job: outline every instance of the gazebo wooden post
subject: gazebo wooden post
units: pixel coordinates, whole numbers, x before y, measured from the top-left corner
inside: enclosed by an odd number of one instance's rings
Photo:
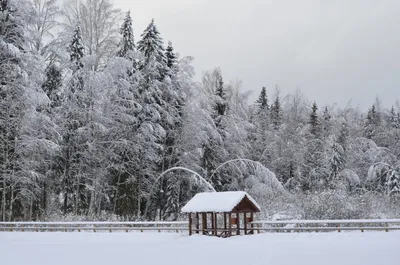
[[[215,212],[214,215],[214,235],[217,236],[218,236],[217,229],[218,224],[217,221],[218,217],[218,213]]]
[[[226,212],[222,213],[224,214],[224,230],[228,229],[227,228],[227,213]]]
[[[233,236],[232,235],[232,214],[230,211],[228,215],[229,219],[229,237]]]
[[[192,234],[192,213],[189,213],[189,236],[193,235]]]
[[[216,235],[214,234],[215,230],[214,215],[214,214],[215,213],[211,212],[211,227],[212,233],[211,231],[212,235]]]
[[[207,223],[207,215],[206,213],[202,213],[202,234],[205,235],[206,235]]]
[[[251,229],[250,234],[254,234],[254,228],[253,230],[254,226],[252,223],[254,220],[254,213],[252,212],[251,211],[250,215]]]
[[[236,213],[237,225],[237,235],[240,235],[240,213],[238,212]]]
[[[199,218],[199,214],[200,213],[196,212],[196,234],[199,234],[199,222],[200,222]]]
[[[244,212],[244,235],[247,235],[247,214],[248,213]]]

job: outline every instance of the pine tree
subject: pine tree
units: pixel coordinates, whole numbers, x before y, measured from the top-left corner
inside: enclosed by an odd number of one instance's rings
[[[133,30],[132,25],[132,20],[130,15],[130,11],[128,11],[125,16],[125,18],[120,30],[120,33],[122,36],[121,42],[119,46],[119,50],[117,54],[117,56],[125,58],[130,58],[130,54],[135,50],[135,46]]]
[[[227,110],[226,93],[224,86],[223,78],[220,72],[218,71],[217,70],[216,81],[216,89],[215,93],[216,99],[214,105],[214,120],[217,127],[217,128],[221,126],[222,119],[224,115],[225,115]]]
[[[47,67],[45,71],[46,78],[45,81],[42,86],[43,91],[45,92],[50,101],[50,107],[52,108],[60,106],[61,102],[60,101],[60,91],[62,84],[62,76],[61,72],[58,68],[54,63],[50,63]]]
[[[344,169],[345,161],[345,152],[343,148],[336,140],[337,139],[333,139],[333,142],[331,147],[330,168],[331,181],[337,181],[337,177],[340,172],[340,171]]]
[[[387,183],[388,195],[393,196],[400,196],[400,168],[399,166],[395,168],[394,168],[391,170],[389,175],[388,176]]]
[[[166,206],[163,219],[172,218],[172,220],[176,220],[178,216],[180,208],[179,205],[179,190],[180,182],[176,179],[172,178],[167,182],[166,195]]]
[[[70,60],[72,64],[72,70],[75,72],[79,70],[83,67],[82,59],[84,55],[84,49],[82,44],[81,31],[79,23],[75,28],[74,33],[69,48]]]
[[[322,117],[321,125],[322,129],[323,137],[325,138],[329,137],[330,134],[331,136],[332,124],[332,117],[328,109],[328,107],[325,107]]]
[[[258,108],[258,113],[262,112],[264,110],[268,111],[269,110],[268,99],[265,86],[263,87],[261,91],[260,95],[257,101],[256,100],[256,104]]]
[[[322,116],[325,121],[330,121],[332,117],[328,109],[328,107],[325,107],[323,114],[323,116]]]
[[[400,118],[399,120],[400,113],[397,113],[397,115],[393,106],[392,107],[389,114],[389,119],[390,125],[391,127],[396,129],[400,129]]]
[[[166,62],[167,68],[168,66],[168,71],[167,75],[170,76],[171,79],[172,75],[176,74],[177,69],[177,57],[175,53],[171,42],[169,42],[165,52]]]
[[[280,127],[282,123],[282,111],[281,107],[280,100],[279,96],[277,96],[274,102],[271,106],[270,114],[271,116],[271,121],[273,126],[275,130],[278,130]]]
[[[310,115],[309,126],[310,124],[310,133],[315,136],[318,137],[320,132],[320,123],[317,112],[318,108],[316,103],[314,102],[312,106],[312,111]]]
[[[56,162],[56,168],[58,175],[63,177],[58,181],[60,194],[63,199],[63,206],[61,207],[64,213],[74,212],[76,214],[80,209],[80,204],[82,184],[78,176],[80,173],[80,163],[82,156],[84,145],[80,141],[83,139],[79,137],[79,130],[86,124],[88,116],[87,113],[88,100],[85,94],[84,88],[83,65],[82,61],[84,54],[79,24],[77,26],[71,40],[69,52],[71,65],[72,77],[65,91],[65,98],[60,109],[61,114],[60,125],[63,129],[61,143],[60,141],[61,150]]]
[[[212,179],[210,179],[217,166],[224,161],[224,140],[226,135],[225,126],[226,126],[225,121],[228,104],[226,100],[226,89],[224,86],[223,78],[220,69],[215,69],[210,76],[210,81],[208,84],[210,86],[210,94],[213,93],[213,99],[211,103],[212,107],[210,115],[215,127],[214,131],[216,135],[209,136],[207,143],[204,144],[202,158],[202,167],[205,171],[205,174],[211,182],[216,190],[222,190],[225,183],[224,177],[220,173],[214,174]]]
[[[365,137],[369,139],[373,139],[376,135],[382,123],[381,116],[379,112],[376,109],[375,105],[373,105],[368,111],[368,112],[364,127],[364,133]]]
[[[152,76],[148,77],[147,76],[147,80],[154,78],[162,82],[166,74],[166,58],[164,52],[163,41],[153,19],[151,22],[141,35],[141,39],[138,43],[138,50],[144,55],[145,59],[142,64],[141,68],[153,68],[156,72],[152,72]]]

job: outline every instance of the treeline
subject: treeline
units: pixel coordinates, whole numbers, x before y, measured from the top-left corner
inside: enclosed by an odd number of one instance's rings
[[[176,219],[183,204],[195,194],[206,187],[199,176],[181,168],[190,169],[208,180],[216,190],[247,190],[264,206],[269,207],[273,198],[281,200],[334,193],[355,196],[378,195],[393,202],[400,190],[400,106],[396,105],[387,110],[377,100],[366,114],[355,108],[336,109],[326,105],[320,111],[316,103],[311,104],[299,91],[281,98],[277,89],[270,104],[265,87],[254,104],[249,104],[249,93],[241,92],[239,83],[224,83],[221,70],[217,68],[204,74],[201,83],[195,82],[191,57],[179,57],[170,41],[166,46],[153,19],[136,42],[134,35],[134,26],[129,12],[123,14],[107,0],[69,0],[61,10],[55,0],[0,0],[0,168],[0,220],[42,220],[81,216],[88,219]],[[160,174],[173,167],[180,167],[160,178]]]

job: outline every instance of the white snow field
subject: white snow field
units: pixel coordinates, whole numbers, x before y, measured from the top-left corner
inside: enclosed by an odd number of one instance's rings
[[[225,239],[196,235],[190,237],[184,234],[164,233],[77,233],[9,232],[0,233],[0,264],[5,265],[90,265],[114,265],[122,264],[155,265],[159,264],[170,265],[188,264],[193,265],[215,264],[244,265],[381,265],[400,265],[399,251],[400,241],[400,232],[389,232],[295,233],[270,233],[248,236],[239,236]]]

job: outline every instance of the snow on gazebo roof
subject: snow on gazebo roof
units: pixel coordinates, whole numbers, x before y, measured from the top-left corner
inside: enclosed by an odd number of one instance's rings
[[[199,193],[194,196],[182,209],[182,213],[207,212],[231,212],[242,200],[246,198],[260,211],[260,207],[257,203],[250,195],[243,191],[228,191],[226,192],[209,192]]]

